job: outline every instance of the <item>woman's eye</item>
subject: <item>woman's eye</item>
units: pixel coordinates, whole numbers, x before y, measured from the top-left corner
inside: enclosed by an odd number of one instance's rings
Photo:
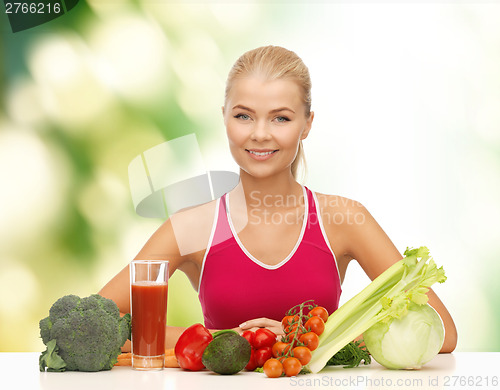
[[[276,118],[277,123],[278,122],[282,122],[280,123],[286,122],[290,120],[289,118],[282,116],[280,116]]]
[[[234,116],[235,118],[244,120],[248,120],[251,118],[246,114],[238,114]]]

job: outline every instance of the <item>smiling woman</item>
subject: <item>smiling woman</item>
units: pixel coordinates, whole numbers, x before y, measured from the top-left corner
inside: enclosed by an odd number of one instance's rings
[[[245,53],[235,64],[228,76],[223,113],[231,153],[240,168],[240,180],[237,186],[217,200],[175,214],[157,230],[139,253],[137,259],[168,259],[172,273],[179,268],[187,275],[199,295],[206,326],[212,329],[234,328],[239,331],[261,327],[266,327],[281,335],[281,319],[289,308],[301,302],[312,299],[331,313],[338,308],[342,282],[349,262],[355,258],[370,278],[374,279],[402,257],[390,239],[366,209],[358,202],[338,196],[316,193],[296,181],[297,166],[301,158],[301,144],[311,130],[314,114],[311,110],[311,86],[308,69],[294,52],[280,47],[266,46]],[[115,300],[123,313],[129,312],[129,271],[127,266],[101,290],[100,294]],[[442,352],[449,352],[455,348],[457,336],[455,326],[449,313],[434,292],[428,291],[429,302],[441,316],[446,329],[446,337]],[[167,343],[173,345],[183,329],[168,327]],[[194,242],[199,250],[187,253],[180,250],[184,242]],[[298,287],[282,292],[285,285]]]
[[[313,121],[313,115],[311,112],[311,81],[308,69],[301,59],[293,52],[281,47],[271,46],[266,46],[244,53],[234,64],[228,75],[225,92],[225,107],[228,107],[228,101],[232,91],[234,92],[234,82],[243,80],[248,76],[257,76],[263,82],[270,81],[285,80],[292,81],[300,91],[287,91],[292,93],[289,97],[298,99],[303,103],[305,117]],[[298,177],[298,169],[301,164],[305,170],[305,159],[301,140],[300,140],[297,154],[291,168],[294,177]],[[279,121],[285,121],[289,120],[286,116],[287,111],[292,114],[297,114],[288,106],[279,106],[271,110],[269,114],[278,114],[283,111],[284,116],[280,117]],[[242,109],[249,109],[249,107],[241,106]]]

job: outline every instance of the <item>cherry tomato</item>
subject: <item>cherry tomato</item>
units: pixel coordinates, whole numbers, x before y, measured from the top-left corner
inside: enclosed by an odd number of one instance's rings
[[[289,357],[284,360],[283,365],[285,375],[289,377],[298,375],[302,368],[302,366],[300,362],[297,358],[293,357]]]
[[[305,345],[311,351],[315,350],[318,347],[319,343],[319,339],[317,334],[313,332],[308,332],[300,336],[299,341]]]
[[[272,347],[274,344],[276,340],[276,334],[270,330],[266,328],[260,328],[255,331],[255,337],[253,341],[253,344],[251,344],[255,349],[259,349],[263,347]]]
[[[300,362],[302,366],[308,364],[312,357],[312,355],[310,349],[306,347],[302,346],[297,346],[299,347],[296,347],[292,350],[293,356],[297,358]]]
[[[273,356],[276,358],[280,355],[289,350],[290,346],[290,345],[284,342],[280,341],[278,342],[277,342],[273,345],[272,350]]]
[[[323,307],[322,306],[318,306],[309,311],[308,315],[311,316],[317,316],[321,318],[326,323],[329,317],[328,311]]]
[[[302,328],[298,323],[295,323],[291,325],[286,327],[284,330],[285,334],[291,334],[295,337],[296,336],[298,337],[303,333]],[[299,328],[298,330],[296,329]]]
[[[282,321],[282,325],[283,329],[288,326],[292,323],[292,320],[293,316],[286,316],[284,317],[283,317]]]
[[[318,335],[318,336],[322,334],[325,328],[325,324],[323,320],[319,317],[317,316],[313,316],[307,320],[305,324],[305,328],[310,330]]]
[[[263,367],[264,372],[268,378],[276,378],[281,376],[283,372],[283,366],[281,362],[276,359],[272,358],[266,361]]]
[[[262,347],[264,348],[257,349],[254,354],[255,360],[257,367],[262,367],[267,360],[271,358],[272,358],[272,348],[270,347]]]
[[[293,338],[288,344],[289,344],[289,346],[286,350],[286,352],[288,352],[293,349],[297,345],[299,341],[298,342],[298,338]],[[298,337],[301,335],[299,333]]]
[[[246,370],[250,371],[254,371],[257,367],[257,365],[255,359],[255,351],[253,348],[251,351],[251,356],[249,361],[245,367]]]
[[[297,315],[287,315],[289,316],[285,316],[282,320],[282,324],[283,328],[290,325],[295,322],[298,322],[299,318],[299,316]]]
[[[252,347],[254,342],[255,336],[255,332],[248,330],[247,330],[242,333],[242,337],[244,337],[249,342]]]

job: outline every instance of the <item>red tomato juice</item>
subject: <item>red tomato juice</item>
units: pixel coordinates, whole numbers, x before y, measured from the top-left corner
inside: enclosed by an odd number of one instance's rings
[[[165,354],[165,339],[168,283],[145,282],[134,282],[131,287],[132,303],[132,342],[133,354],[141,356],[157,356]]]

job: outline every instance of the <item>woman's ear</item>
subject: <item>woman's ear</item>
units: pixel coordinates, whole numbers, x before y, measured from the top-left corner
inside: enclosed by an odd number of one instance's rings
[[[226,124],[225,111],[225,106],[222,106],[221,108],[223,119],[224,124]]]
[[[310,112],[310,114],[306,121],[306,123],[300,139],[302,140],[306,138],[307,138],[308,135],[310,130],[311,130],[312,124],[314,117],[314,112]]]

